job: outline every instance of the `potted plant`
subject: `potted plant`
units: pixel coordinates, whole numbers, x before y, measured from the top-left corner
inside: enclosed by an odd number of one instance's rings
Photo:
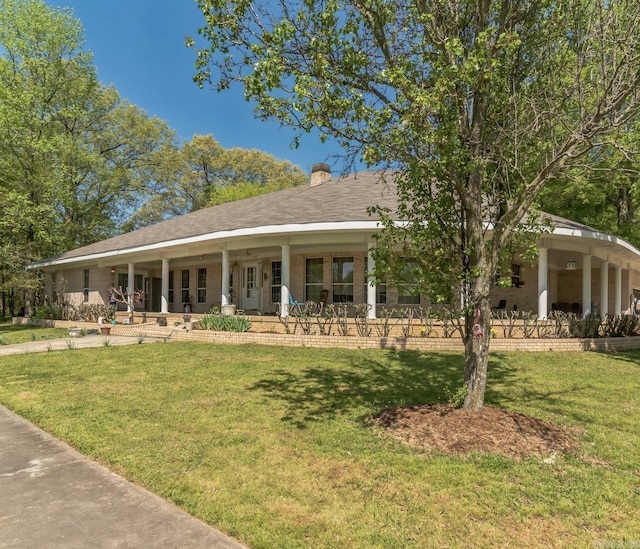
[[[79,337],[82,335],[82,329],[78,327],[74,326],[71,326],[69,330],[69,336],[74,338]]]

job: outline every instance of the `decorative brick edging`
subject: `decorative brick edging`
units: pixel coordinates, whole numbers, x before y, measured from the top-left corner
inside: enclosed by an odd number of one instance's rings
[[[366,348],[377,349],[431,351],[452,351],[461,352],[465,349],[460,338],[427,338],[332,336],[248,332],[220,332],[204,330],[198,330],[187,332],[183,329],[161,328],[154,326],[153,329],[139,329],[137,334],[182,341],[199,341],[223,344],[253,344],[298,347],[362,349]],[[640,336],[626,338],[568,339],[495,339],[491,341],[490,351],[573,352],[591,351],[612,352],[636,349],[640,349]]]
[[[464,347],[460,337],[447,338],[391,337],[330,336],[257,332],[223,332],[204,330],[185,331],[183,327],[162,327],[153,322],[144,324],[118,324],[111,327],[111,335],[122,335],[151,337],[160,339],[186,341],[198,341],[225,344],[252,344],[297,347],[360,349],[366,348],[377,349],[428,351],[449,351],[462,352]],[[509,339],[497,338],[491,340],[490,351],[570,352],[594,351],[599,352],[613,352],[640,349],[640,337],[620,337],[614,338],[580,339],[574,338],[551,339],[519,338]],[[58,327],[65,327],[75,323],[62,321],[35,321],[34,324],[54,325]],[[85,328],[97,328],[98,324],[88,323],[76,324]]]

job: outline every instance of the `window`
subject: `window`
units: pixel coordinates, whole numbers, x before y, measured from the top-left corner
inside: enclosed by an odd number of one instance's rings
[[[305,300],[310,301],[319,302],[321,292],[323,283],[323,258],[311,258],[306,259],[305,278]]]
[[[128,277],[126,273],[118,273],[118,287],[125,291],[127,290],[128,282]]]
[[[511,265],[511,285],[515,287],[520,287],[521,285],[521,278],[520,280],[521,272],[521,265],[515,263]]]
[[[173,303],[174,299],[174,273],[173,271],[169,271],[168,288],[168,301],[169,303]]]
[[[190,289],[189,286],[190,270],[181,270],[181,295],[182,303],[185,304],[192,302],[189,293]]]
[[[281,261],[273,261],[271,264],[271,284],[270,295],[271,303],[280,303],[281,297],[282,273],[282,265]]]
[[[84,270],[84,281],[83,298],[84,302],[88,302],[89,298],[89,287],[90,277],[89,275],[90,271],[88,270]]]
[[[197,303],[206,303],[206,268],[199,268],[197,275]]]
[[[257,268],[254,266],[247,266],[244,270],[245,282],[246,298],[250,299],[250,298],[254,297],[254,291],[257,287]]]
[[[333,258],[332,265],[332,284],[333,292],[332,301],[335,303],[353,303],[354,291],[353,279],[354,269],[354,262],[353,257],[345,257],[343,258]]]
[[[407,281],[402,284],[398,284],[397,291],[398,289],[398,305],[420,305],[420,296],[417,292],[417,284],[415,280],[415,274],[411,272],[414,270],[417,265],[413,262],[407,262],[405,265],[405,277]]]

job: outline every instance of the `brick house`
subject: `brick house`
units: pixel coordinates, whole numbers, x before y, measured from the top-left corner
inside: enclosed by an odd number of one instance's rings
[[[374,266],[369,251],[373,244],[372,236],[378,229],[377,220],[367,213],[367,207],[376,204],[394,209],[397,203],[393,183],[381,181],[378,173],[366,172],[333,180],[327,164],[314,165],[310,184],[205,209],[63,253],[30,265],[45,272],[45,291],[50,300],[61,287],[72,303],[107,303],[110,285],[144,289],[145,301],[138,310],[160,313],[182,312],[188,304],[195,314],[232,303],[246,312],[270,314],[287,309],[290,294],[298,301],[318,301],[324,289],[328,302],[369,303],[372,319],[381,306],[428,304],[418,296],[404,295],[396,289],[369,284],[365,273]],[[545,318],[553,308],[585,314],[592,312],[614,314],[629,312],[634,306],[634,295],[640,296],[640,251],[622,239],[552,215],[553,231],[540,239],[538,264],[532,265],[515,257],[512,266],[512,287],[494,289],[491,302],[508,310],[530,310]]]

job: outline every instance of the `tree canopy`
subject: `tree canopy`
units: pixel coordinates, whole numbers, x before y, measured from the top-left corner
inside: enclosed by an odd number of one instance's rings
[[[210,135],[194,135],[191,141],[183,143],[180,147],[165,151],[160,157],[155,167],[158,178],[166,183],[130,220],[127,228],[135,228],[218,204],[267,193],[306,183],[307,177],[301,169],[287,161],[282,161],[265,152],[239,148],[225,149]]]
[[[639,63],[640,14],[634,2],[601,0],[482,0],[422,1],[372,0],[307,2],[295,1],[197,0],[206,21],[188,44],[197,50],[195,81],[222,90],[241,82],[247,98],[255,100],[259,116],[275,118],[303,133],[315,128],[343,145],[347,166],[359,157],[370,166],[395,168],[401,202],[399,214],[408,223],[398,228],[392,216],[385,217],[386,227],[378,236],[376,277],[394,282],[410,274],[419,276],[419,290],[433,299],[462,303],[464,319],[466,408],[481,409],[486,385],[490,309],[489,293],[505,256],[515,246],[526,245],[527,237],[540,226],[535,209],[542,190],[578,163],[592,163],[594,150],[620,139],[620,130],[637,119],[640,104]]]
[[[96,241],[157,220],[197,209],[214,202],[237,197],[254,192],[265,192],[303,181],[302,171],[287,162],[281,162],[259,151],[225,150],[210,137],[195,136],[190,143],[181,144],[167,123],[120,98],[117,90],[100,82],[90,53],[85,50],[83,28],[71,10],[50,7],[42,0],[0,0],[0,191],[0,287],[4,314],[6,292],[37,287],[40,283],[37,274],[24,268],[27,263]],[[149,213],[149,203],[162,208]]]

